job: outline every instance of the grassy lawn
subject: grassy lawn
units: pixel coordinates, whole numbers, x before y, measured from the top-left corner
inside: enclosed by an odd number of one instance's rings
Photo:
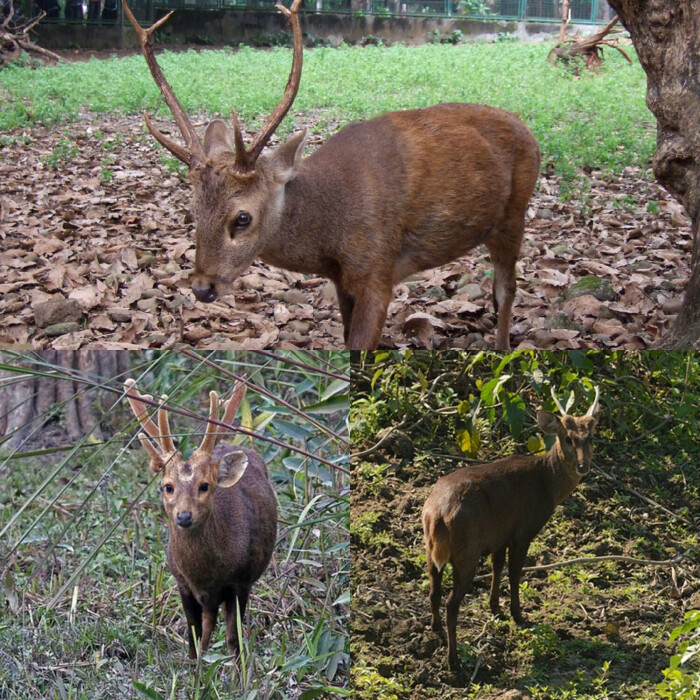
[[[578,77],[573,70],[548,64],[549,43],[506,42],[450,45],[320,48],[305,51],[302,83],[293,110],[280,129],[280,134],[291,131],[306,115],[321,114],[312,120],[320,133],[326,133],[354,120],[370,118],[385,111],[420,107],[447,101],[483,102],[519,113],[534,131],[542,149],[544,165],[569,178],[582,168],[618,171],[631,164],[646,168],[655,142],[655,120],[645,105],[646,78],[635,57],[632,67],[615,51],[607,52],[604,66],[597,75],[585,71]],[[145,109],[171,120],[141,55],[34,69],[26,65],[14,64],[0,72],[0,131],[10,135],[34,123],[55,124],[78,119],[83,109],[99,114],[136,113]],[[163,53],[158,60],[187,112],[228,117],[234,107],[250,128],[271,111],[282,94],[288,75],[291,57],[290,49],[258,50],[246,48]]]
[[[241,424],[283,444],[255,440],[255,449],[265,458],[279,507],[278,540],[270,567],[253,587],[248,614],[243,623],[245,644],[241,663],[233,664],[225,646],[223,621],[220,617],[209,651],[198,664],[187,659],[186,627],[178,592],[166,562],[167,521],[125,401],[118,401],[99,421],[114,431],[103,445],[91,436],[70,444],[63,436],[63,406],[55,405],[33,426],[27,443],[0,456],[0,697],[9,699],[45,698],[230,698],[338,697],[346,693],[349,658],[349,532],[348,477],[332,465],[344,466],[348,383],[323,375],[323,369],[342,369],[347,358],[319,353],[317,371],[248,354],[212,356],[215,368],[168,353],[132,353],[132,369],[145,394],[168,391],[173,405],[207,416],[207,390],[215,388],[222,394],[232,387],[223,371],[245,372],[258,389],[251,387],[238,415]],[[67,378],[67,372],[40,362],[26,363],[12,353],[3,353],[2,375],[6,381],[23,379],[19,367]],[[201,421],[171,415],[171,425],[186,455],[201,441]],[[100,391],[87,375],[87,397],[97,397]],[[328,464],[302,457],[295,447],[313,453]],[[261,392],[285,399],[298,413]],[[232,440],[247,443],[248,439],[239,435]]]

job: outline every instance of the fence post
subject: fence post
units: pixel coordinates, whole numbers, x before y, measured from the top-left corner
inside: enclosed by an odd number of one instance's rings
[[[599,0],[592,0],[591,5],[591,20],[594,24],[597,20],[598,10],[599,4]]]
[[[524,19],[527,13],[527,0],[518,0],[518,6],[517,15],[518,19]]]

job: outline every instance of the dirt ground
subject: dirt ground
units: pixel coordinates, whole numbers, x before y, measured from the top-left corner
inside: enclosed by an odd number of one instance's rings
[[[201,348],[342,347],[342,328],[333,286],[321,277],[299,275],[256,263],[234,286],[233,293],[208,306],[195,301],[187,282],[194,263],[194,225],[189,211],[190,187],[176,161],[153,143],[140,117],[83,115],[78,122],[6,133],[0,142],[0,342],[43,348],[166,348],[184,344]],[[518,269],[518,288],[512,330],[513,347],[642,349],[650,346],[672,324],[688,276],[692,236],[682,209],[642,170],[629,168],[617,178],[586,172],[586,184],[569,199],[561,197],[561,180],[546,166],[528,213],[524,243]],[[491,295],[491,266],[485,250],[480,248],[455,263],[412,277],[397,286],[385,328],[383,345],[432,348],[493,346],[495,318]],[[58,300],[65,314],[39,320],[36,306]],[[296,125],[316,125],[320,115],[296,115]],[[328,134],[315,135],[309,148],[317,148]],[[174,128],[166,119],[161,128]]]
[[[669,649],[665,643],[670,629],[682,621],[683,611],[700,605],[697,565],[689,562],[672,572],[672,567],[636,567],[618,562],[570,570],[524,573],[521,588],[524,615],[530,626],[518,628],[507,615],[497,620],[488,610],[489,563],[484,559],[477,575],[483,575],[461,606],[457,632],[462,671],[454,674],[447,667],[445,638],[429,629],[428,581],[423,550],[421,509],[433,483],[442,475],[460,466],[459,462],[429,458],[406,460],[384,453],[370,463],[354,464],[352,498],[352,659],[365,697],[434,698],[631,698],[656,697],[652,686],[661,680],[661,670],[668,665]],[[557,512],[532,544],[526,567],[585,556],[630,553],[635,544],[621,535],[611,536],[611,523],[619,518],[642,523],[647,537],[656,540],[660,551],[674,551],[674,536],[663,513],[647,508],[641,500],[614,495],[619,487],[593,472]],[[508,611],[507,574],[501,584],[501,608]],[[640,473],[638,483],[647,495],[654,480]],[[448,569],[443,586],[442,614],[451,579]],[[604,471],[616,468],[601,461]],[[382,479],[375,478],[382,464]]]

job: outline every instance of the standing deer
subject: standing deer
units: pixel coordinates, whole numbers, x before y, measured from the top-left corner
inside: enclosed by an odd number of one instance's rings
[[[232,135],[224,120],[213,120],[206,130],[203,144],[155,60],[151,35],[168,19],[167,15],[147,30],[141,29],[124,1],[124,10],[139,38],[148,66],[187,144],[183,147],[162,134],[145,114],[146,125],[156,140],[190,168],[189,177],[194,189],[193,215],[196,222],[196,258],[191,290],[201,302],[212,302],[256,259],[291,271],[325,276],[335,284],[344,328],[344,338],[348,349],[372,349],[378,347],[394,286],[411,274],[449,263],[481,243],[487,247],[494,267],[493,296],[498,317],[495,344],[497,350],[509,350],[509,330],[516,285],[516,264],[522,240],[526,210],[538,176],[540,160],[539,147],[530,130],[514,114],[482,105],[453,103],[412,110],[387,113],[365,122],[348,125],[306,158],[302,157],[308,130],[296,134],[271,152],[261,153],[295,100],[301,76],[303,43],[298,11],[301,0],[294,0],[291,10],[276,5],[290,19],[294,40],[292,69],[283,97],[247,149],[234,111]]]
[[[486,464],[466,466],[440,478],[433,488],[423,508],[422,518],[430,584],[431,628],[435,631],[441,630],[439,614],[442,574],[446,563],[450,562],[453,569],[453,587],[446,604],[446,618],[449,667],[457,670],[456,624],[460,604],[466,593],[471,593],[475,571],[481,556],[491,554],[493,567],[489,602],[492,614],[499,614],[499,584],[507,549],[510,589],[510,611],[516,623],[523,624],[519,596],[519,581],[530,543],[546,524],[557,506],[571,494],[590,467],[592,454],[592,438],[597,422],[599,391],[596,386],[594,401],[585,416],[576,418],[567,414],[552,391],[552,397],[562,416],[539,410],[536,418],[542,431],[557,437],[549,452],[534,456],[515,455]]]
[[[267,568],[275,544],[277,528],[277,510],[275,496],[269,481],[265,463],[254,451],[230,445],[215,445],[221,434],[210,421],[200,447],[186,460],[175,447],[170,434],[167,410],[158,409],[158,426],[150,419],[144,399],[153,401],[151,396],[139,394],[134,379],[127,379],[124,385],[127,398],[144,431],[138,436],[150,458],[150,468],[153,473],[160,473],[164,507],[169,520],[168,565],[177,583],[187,621],[190,659],[197,656],[196,636],[201,654],[207,650],[216,624],[218,609],[222,604],[226,625],[226,643],[231,654],[238,654],[239,646],[236,605],[243,619],[251,587]],[[236,384],[231,400],[224,403],[223,423],[230,424],[245,393],[245,384]],[[209,421],[219,418],[219,397],[211,391]]]

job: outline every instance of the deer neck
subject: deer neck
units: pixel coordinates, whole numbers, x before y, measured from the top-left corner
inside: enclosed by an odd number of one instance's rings
[[[542,464],[550,482],[552,495],[555,505],[559,505],[573,492],[580,481],[582,477],[574,469],[567,465],[562,451],[558,439],[557,439],[551,449],[544,455]]]
[[[327,206],[318,206],[317,201],[325,202],[328,198],[324,196],[326,185],[322,178],[318,177],[314,168],[305,166],[308,159],[304,159],[296,176],[285,186],[276,220],[268,232],[266,244],[260,254],[260,259],[265,263],[291,271],[333,277],[330,271],[332,255],[329,251],[334,228],[332,210],[332,205],[329,201]]]

